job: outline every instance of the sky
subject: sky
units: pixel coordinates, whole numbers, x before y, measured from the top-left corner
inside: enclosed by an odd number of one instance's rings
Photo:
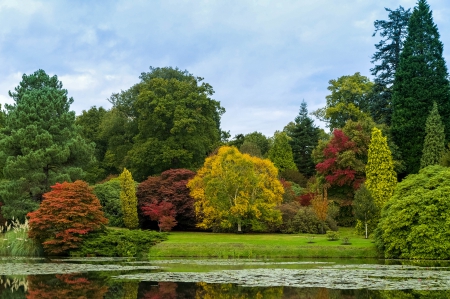
[[[325,106],[325,99],[329,80],[358,72],[370,78],[371,58],[375,51],[374,45],[382,39],[378,36],[373,37],[375,19],[386,20],[388,15],[384,8],[395,9],[400,6],[411,8],[416,5],[416,0],[382,0],[378,1],[356,0],[272,0],[134,0],[100,1],[72,0],[63,1],[49,0],[0,0],[0,104],[13,103],[7,92],[18,85],[23,74],[30,74],[41,68],[51,75],[57,75],[74,101],[71,107],[77,114],[94,106],[110,108],[109,97],[138,83],[140,73],[149,71],[149,67],[177,67],[204,78],[204,82],[211,84],[215,92],[214,97],[227,111],[222,117],[222,128],[233,136],[258,131],[270,137],[276,130],[280,130],[297,116],[302,99],[306,102],[310,112]],[[445,61],[450,62],[450,2],[446,0],[428,0],[443,43]],[[317,121],[317,125],[325,127]]]

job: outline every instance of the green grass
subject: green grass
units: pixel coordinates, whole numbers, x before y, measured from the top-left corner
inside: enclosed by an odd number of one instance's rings
[[[231,258],[254,258],[259,257],[266,258],[287,257],[310,258],[322,257],[323,258],[373,258],[378,256],[375,246],[372,242],[354,234],[353,229],[345,228],[341,228],[339,232],[340,240],[334,241],[328,241],[326,235],[294,234],[239,234],[217,233],[195,232],[171,232],[167,240],[152,247],[149,252],[149,257],[208,257]],[[342,245],[342,239],[347,236],[351,245]],[[309,243],[312,239],[315,243]]]
[[[40,256],[44,253],[40,244],[33,240],[28,238],[28,221],[22,224],[16,220],[13,219],[12,223],[4,225],[6,227],[0,227],[0,232],[4,231],[4,233],[0,233],[0,256],[18,256],[35,257]]]

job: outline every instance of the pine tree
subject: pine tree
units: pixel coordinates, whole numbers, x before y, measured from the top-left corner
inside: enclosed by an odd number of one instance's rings
[[[372,57],[372,63],[378,63],[371,70],[373,76],[375,76],[374,94],[371,98],[370,108],[369,109],[374,120],[379,123],[386,123],[390,126],[392,110],[391,104],[392,92],[392,86],[394,82],[394,78],[399,62],[404,43],[407,33],[408,22],[411,15],[410,9],[406,10],[401,6],[395,10],[385,8],[388,13],[388,20],[377,20],[374,22],[375,30],[373,37],[378,33],[383,38],[379,43],[375,45],[377,51]]]
[[[300,110],[298,115],[295,119],[295,122],[292,128],[287,133],[291,139],[289,143],[290,143],[292,149],[294,161],[299,171],[300,172],[307,176],[312,176],[315,172],[315,164],[311,156],[313,149],[317,146],[319,138],[319,128],[314,125],[314,121],[308,116],[307,104],[303,101],[300,106]]]
[[[373,129],[368,151],[368,161],[365,168],[366,172],[366,180],[365,185],[372,195],[376,205],[381,209],[386,202],[392,195],[397,182],[396,174],[394,168],[391,152],[387,144],[387,138],[383,136],[381,130],[375,127]]]
[[[280,173],[289,169],[297,169],[293,156],[292,149],[289,143],[289,138],[285,132],[276,131],[273,138],[273,142],[272,146],[268,152],[268,157],[278,169]]]
[[[403,51],[400,56],[400,60],[395,77],[392,101],[393,110],[392,119],[392,131],[394,142],[402,147],[402,154],[406,167],[404,175],[417,172],[420,166],[420,162],[425,136],[425,122],[434,101],[437,103],[446,131],[446,136],[449,136],[450,122],[450,93],[447,68],[443,56],[443,45],[439,39],[438,29],[434,23],[429,6],[425,0],[419,0],[411,16],[408,26],[408,35],[405,42]]]
[[[120,198],[121,201],[125,227],[132,229],[137,228],[139,224],[138,217],[137,209],[137,205],[136,188],[135,183],[130,172],[125,168],[122,173],[119,177],[121,187]]]
[[[434,102],[433,107],[426,121],[426,125],[425,130],[426,133],[423,150],[423,154],[421,160],[421,168],[431,165],[439,164],[440,161],[445,150],[445,139],[444,126],[441,120],[436,102]]]

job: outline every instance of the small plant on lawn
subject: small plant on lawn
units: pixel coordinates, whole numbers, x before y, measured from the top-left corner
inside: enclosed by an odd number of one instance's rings
[[[314,238],[316,237],[312,236],[309,236],[308,239],[308,243],[315,243]]]
[[[73,183],[66,182],[52,186],[52,191],[48,192],[43,195],[44,199],[41,203],[39,209],[33,212],[28,213],[30,229],[28,233],[29,237],[42,243],[44,249],[47,254],[55,255],[66,254],[70,251],[78,248],[81,244],[84,236],[91,232],[102,230],[107,221],[102,212],[100,203],[96,196],[92,193],[92,190],[86,182],[78,180]]]
[[[334,241],[339,240],[339,233],[335,231],[327,231],[326,234],[328,240],[330,241]]]
[[[8,224],[8,220],[4,226],[0,226],[0,256],[38,256],[42,255],[42,248],[39,243],[33,240],[28,238],[28,233],[29,229],[28,220],[21,224],[19,220],[13,218]]]
[[[351,243],[349,239],[349,237],[344,237],[341,244],[344,245],[351,245]]]

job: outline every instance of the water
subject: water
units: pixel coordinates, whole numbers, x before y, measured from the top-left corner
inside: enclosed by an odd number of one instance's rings
[[[179,259],[165,260],[146,260],[103,258],[61,259],[40,259],[8,258],[0,258],[0,298],[26,298],[30,299],[61,298],[67,299],[78,298],[156,299],[165,298],[243,298],[331,298],[335,299],[368,298],[450,298],[450,262],[421,262],[370,260],[344,260],[340,259],[308,260],[289,259],[269,260],[250,259],[246,260]]]

